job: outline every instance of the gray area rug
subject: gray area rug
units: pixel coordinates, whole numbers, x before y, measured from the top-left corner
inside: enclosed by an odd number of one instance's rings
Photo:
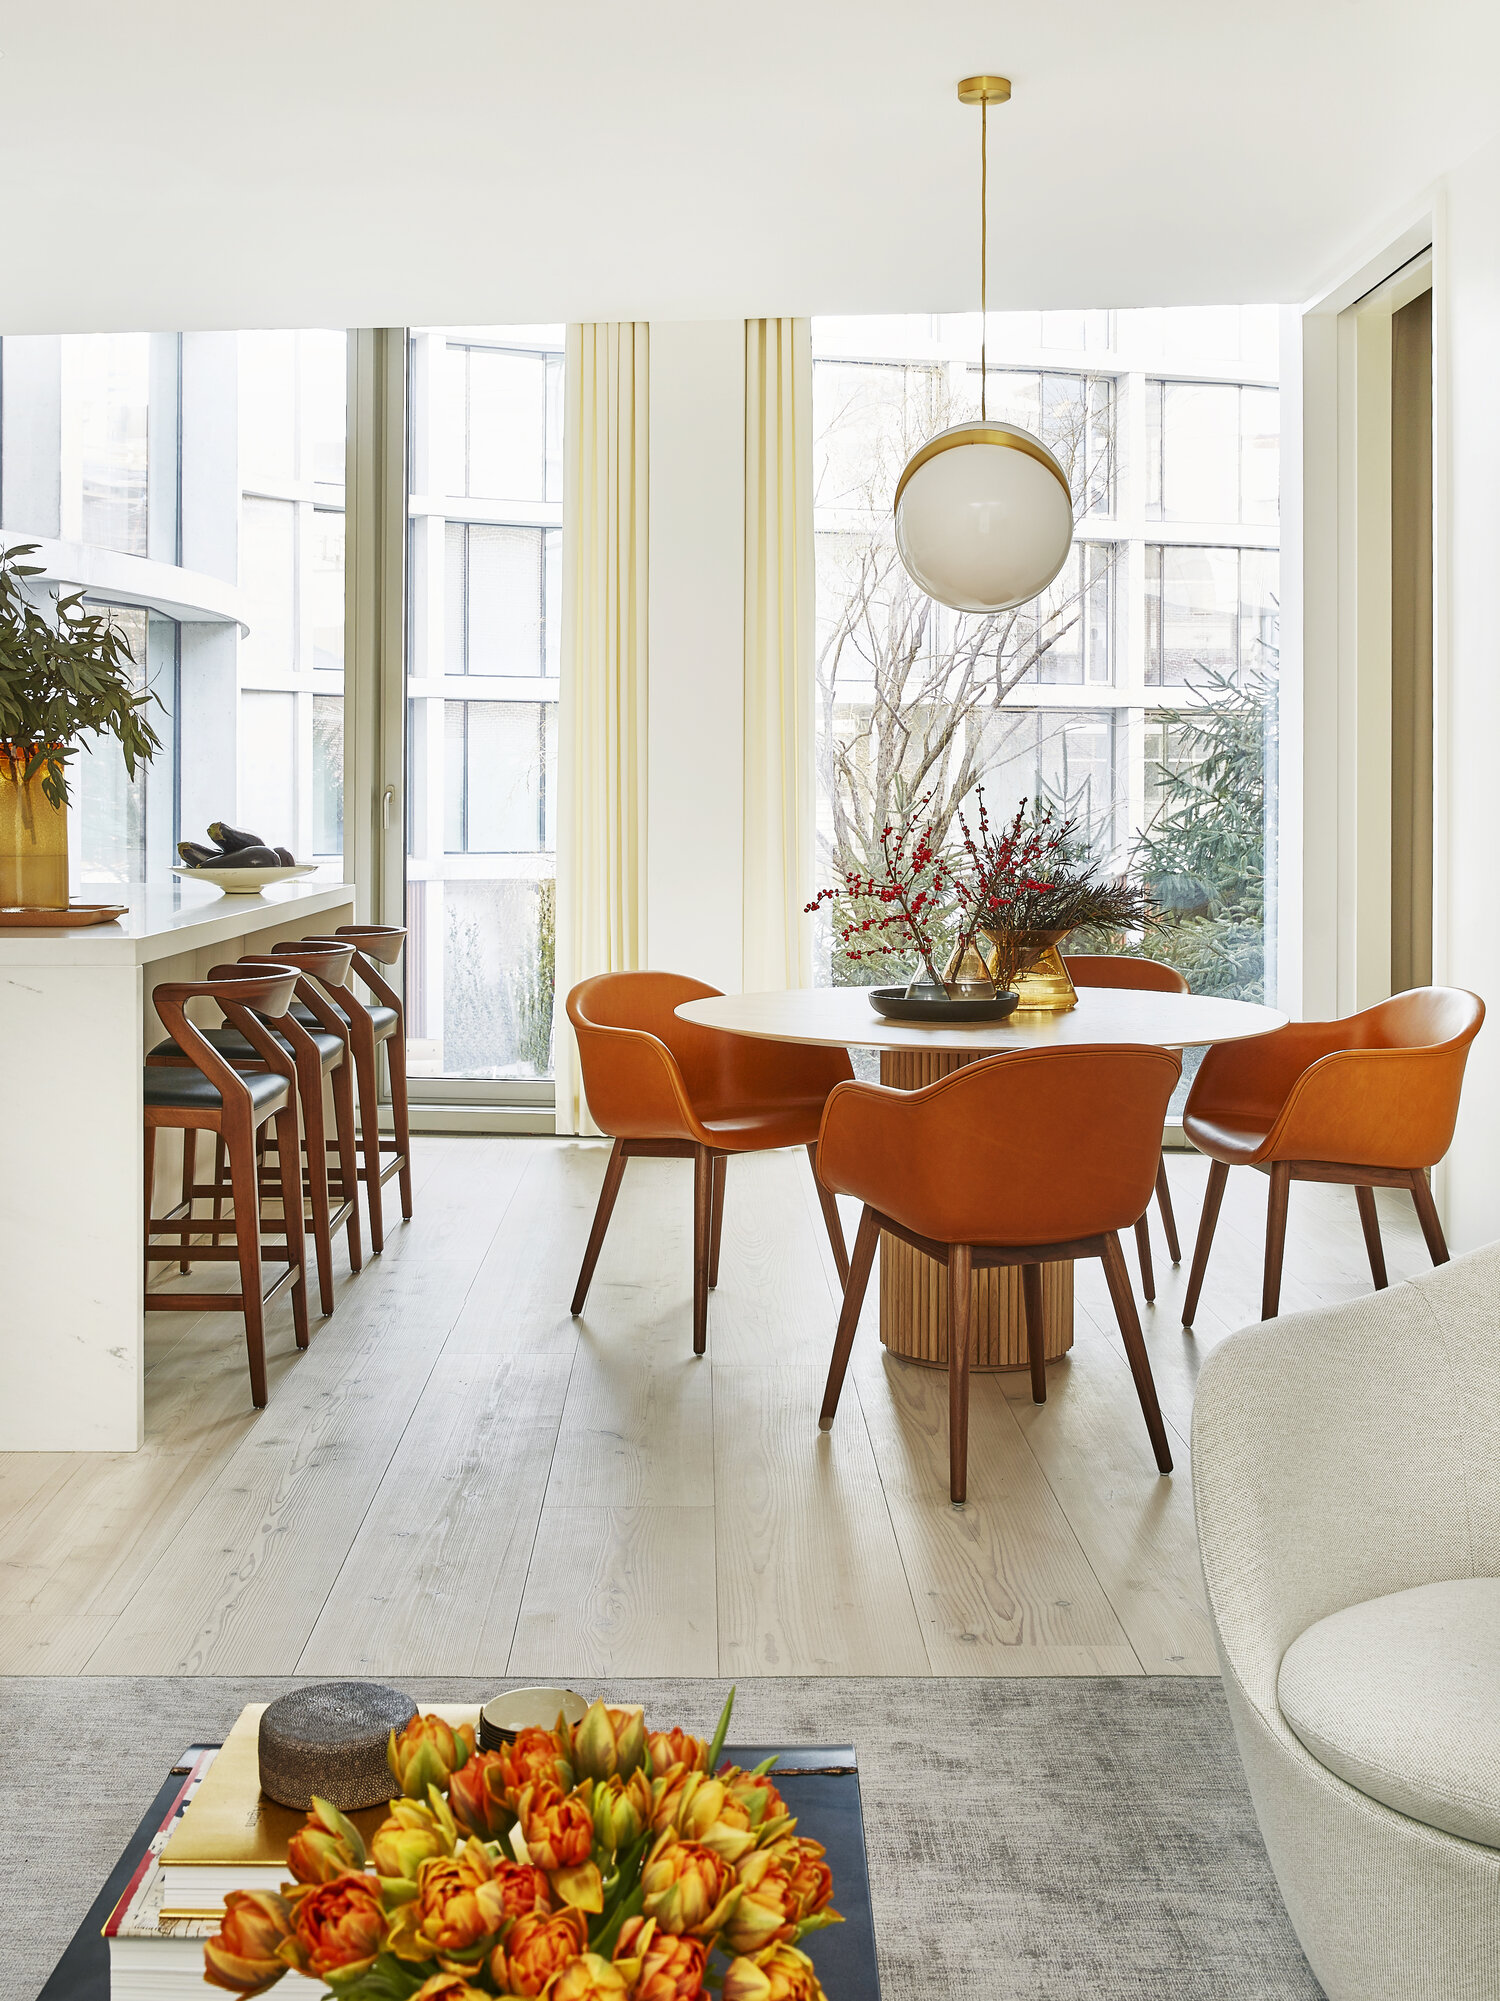
[[[743,1741],[854,1742],[858,1750],[884,2001],[1315,2001],[1321,1993],[1292,1934],[1254,1820],[1216,1679],[761,1679],[740,1682],[733,1731]],[[272,1699],[290,1679],[186,1678],[0,1678],[0,1997],[32,2001],[170,1766],[188,1742],[221,1740],[245,1702]],[[709,1734],[728,1683],[657,1679],[581,1689],[645,1704],[648,1716]],[[505,1683],[400,1678],[417,1700],[483,1701]]]

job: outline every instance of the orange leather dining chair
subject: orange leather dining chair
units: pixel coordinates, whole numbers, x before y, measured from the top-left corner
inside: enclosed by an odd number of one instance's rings
[[[841,1282],[848,1277],[848,1259],[835,1198],[817,1178],[815,1144],[825,1101],[833,1087],[853,1074],[844,1050],[744,1038],[684,1021],[673,1010],[688,1000],[718,996],[719,990],[683,975],[645,971],[601,974],[573,988],[565,1005],[577,1039],[585,1093],[595,1122],[615,1140],[570,1311],[581,1314],[628,1159],[643,1156],[685,1157],[694,1160],[693,1352],[706,1352],[708,1292],[717,1282],[728,1156],[792,1146],[806,1147]]]
[[[1041,1264],[1100,1257],[1157,1464],[1164,1475],[1173,1465],[1117,1232],[1132,1226],[1150,1200],[1166,1108],[1182,1070],[1178,1055],[1158,1048],[1085,1046],[1008,1053],[966,1065],[922,1089],[905,1091],[864,1083],[841,1084],[829,1095],[814,1165],[826,1186],[864,1202],[819,1421],[824,1430],[832,1425],[880,1232],[886,1230],[947,1268],[950,1495],[955,1504],[966,1498],[972,1269],[1020,1266],[1033,1400],[1046,1401]],[[1059,1135],[1041,1170],[1017,1135]]]
[[[1190,985],[1177,969],[1149,959],[1124,955],[1097,955],[1075,954],[1065,956],[1064,963],[1075,986],[1187,993]],[[1163,1151],[1159,1156],[1155,1192],[1171,1263],[1180,1264],[1181,1253]],[[1149,1304],[1155,1301],[1155,1288],[1148,1215],[1149,1207],[1136,1222],[1135,1231],[1144,1297]]]
[[[1193,1324],[1230,1166],[1258,1167],[1270,1176],[1262,1303],[1262,1318],[1275,1317],[1279,1306],[1290,1181],[1301,1180],[1353,1184],[1375,1287],[1384,1288],[1387,1279],[1373,1191],[1378,1186],[1409,1187],[1433,1264],[1448,1261],[1448,1252],[1425,1172],[1448,1150],[1456,1120],[1468,1050],[1484,1019],[1484,1003],[1467,990],[1433,987],[1408,991],[1341,1021],[1291,1023],[1262,1037],[1211,1047],[1196,1076],[1184,1112],[1184,1133],[1211,1161],[1184,1310],[1183,1324]]]

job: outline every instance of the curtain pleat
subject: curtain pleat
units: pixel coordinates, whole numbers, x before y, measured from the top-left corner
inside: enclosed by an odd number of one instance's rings
[[[811,926],[803,907],[812,893],[815,831],[814,577],[811,330],[807,319],[776,318],[746,321],[743,982],[747,992],[811,984]]]
[[[575,1042],[563,1005],[571,986],[595,973],[643,967],[646,935],[646,868],[649,328],[645,321],[569,325],[566,340],[563,508],[563,595],[558,785],[555,1075],[557,1131],[596,1133],[583,1096]]]

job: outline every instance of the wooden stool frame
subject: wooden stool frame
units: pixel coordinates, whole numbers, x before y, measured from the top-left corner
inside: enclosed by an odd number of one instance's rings
[[[261,1018],[280,1019],[291,1002],[297,976],[289,967],[283,974],[159,985],[151,996],[158,1015],[184,1059],[219,1092],[219,1107],[144,1106],[145,1265],[167,1261],[238,1263],[241,1284],[237,1294],[145,1291],[145,1309],[200,1312],[240,1311],[244,1318],[253,1404],[264,1409],[268,1399],[264,1344],[264,1309],[290,1285],[297,1347],[305,1350],[309,1342],[305,1240],[299,1204],[296,1229],[284,1204],[279,1239],[264,1236],[256,1145],[261,1129],[273,1122],[279,1160],[299,1159],[295,1064]],[[156,1133],[162,1129],[215,1132],[225,1144],[234,1209],[233,1220],[152,1215]],[[246,1082],[185,1015],[188,1000],[210,998],[288,1086],[282,1106],[257,1114]],[[285,1263],[286,1270],[263,1292],[261,1266],[264,1261]],[[215,1237],[211,1246],[188,1241],[203,1234]],[[154,1244],[158,1236],[176,1237],[171,1247]],[[234,1237],[232,1246],[217,1242],[225,1234]],[[164,1058],[155,1067],[181,1067]]]
[[[331,936],[284,942],[288,953],[325,946],[352,949],[352,969],[379,1001],[395,1012],[395,1026],[385,1040],[394,1137],[383,1139],[379,1127],[378,1041],[371,1012],[348,984],[328,990],[330,999],[345,1017],[355,1066],[360,1128],[358,1177],[365,1185],[372,1254],[383,1251],[384,1235],[382,1190],[385,1183],[398,1175],[403,1219],[410,1220],[413,1214],[404,1007],[401,996],[376,968],[375,959],[388,966],[398,958],[407,933],[399,927],[342,926]],[[272,953],[284,949],[279,940]]]

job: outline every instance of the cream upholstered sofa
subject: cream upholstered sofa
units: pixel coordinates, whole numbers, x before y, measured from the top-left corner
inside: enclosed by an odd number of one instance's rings
[[[1330,2001],[1493,2001],[1500,1996],[1500,1247],[1491,1247],[1350,1305],[1289,1315],[1231,1336],[1202,1368],[1193,1425],[1193,1469],[1199,1542],[1231,1719],[1269,1856],[1301,1944]]]

